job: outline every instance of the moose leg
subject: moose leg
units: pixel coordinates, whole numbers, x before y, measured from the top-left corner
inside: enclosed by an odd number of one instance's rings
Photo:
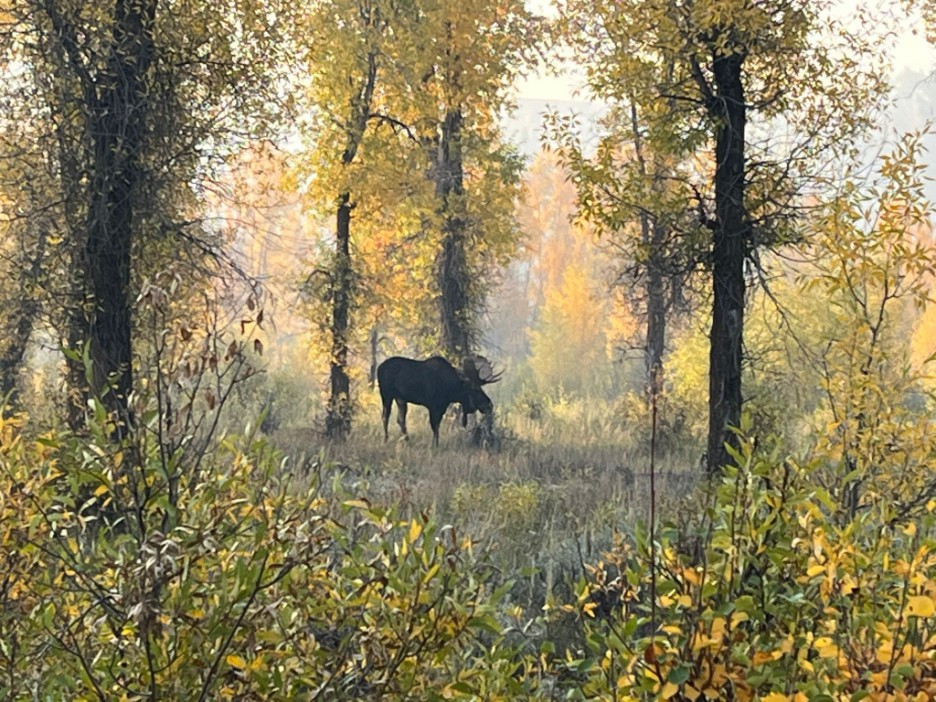
[[[438,447],[439,443],[439,427],[445,412],[445,409],[440,410],[436,408],[430,408],[429,411],[430,424],[433,435],[433,447]]]
[[[398,423],[404,437],[408,438],[406,426],[406,419],[408,406],[405,401],[398,399],[397,398],[396,403],[398,411]]]
[[[385,437],[385,443],[388,439],[388,424],[393,402],[392,398],[382,398],[382,420]]]

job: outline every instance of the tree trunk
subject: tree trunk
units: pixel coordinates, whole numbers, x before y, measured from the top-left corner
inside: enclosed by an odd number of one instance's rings
[[[372,329],[370,337],[370,350],[371,358],[369,372],[369,382],[372,389],[376,388],[377,378],[379,342],[379,334],[378,327],[375,325]]]
[[[332,344],[330,364],[330,394],[326,412],[326,434],[333,439],[344,440],[350,432],[352,416],[350,398],[350,381],[348,370],[350,315],[353,292],[353,269],[351,255],[351,212],[353,208],[350,191],[345,191],[339,196],[336,217],[335,263],[332,273],[332,309],[331,328]],[[346,167],[353,163],[366,130],[374,94],[378,72],[377,51],[371,50],[367,56],[367,66],[359,92],[352,94],[350,101],[350,119],[346,133],[347,139],[341,158],[342,165]],[[374,13],[367,21],[377,21]]]
[[[350,250],[350,230],[351,214],[350,193],[346,192],[339,197],[336,221],[336,256],[333,273],[331,330],[332,342],[330,370],[330,393],[326,416],[326,433],[330,438],[342,440],[347,437],[351,427],[350,382],[347,370],[349,315],[350,311],[352,278]]]
[[[663,271],[663,245],[664,233],[659,223],[653,223],[651,230],[650,251],[647,263],[647,318],[645,367],[648,396],[659,387],[662,371],[666,329],[666,289]]]
[[[69,428],[74,432],[80,432],[86,425],[86,404],[89,393],[82,357],[87,330],[87,317],[84,310],[85,286],[84,277],[77,277],[84,268],[83,257],[84,247],[79,247],[76,243],[71,254],[71,264],[74,278],[70,283],[68,304],[64,311],[66,330],[64,345],[71,353],[66,356],[66,366],[65,379],[67,390],[65,420]]]
[[[25,298],[18,302],[11,315],[11,323],[7,331],[7,344],[0,357],[0,403],[5,403],[8,408],[15,410],[19,409],[19,387],[18,378],[38,310],[38,306],[32,298]]]
[[[84,308],[86,300],[84,245],[87,219],[84,214],[84,203],[87,197],[82,175],[91,159],[85,140],[71,131],[64,117],[58,117],[55,128],[57,147],[52,170],[60,172],[60,185],[63,191],[63,204],[64,228],[67,233],[70,275],[61,291],[64,301],[57,322],[64,331],[60,338],[63,348],[71,352],[65,355],[65,378],[66,391],[64,419],[70,429],[77,433],[85,427],[88,392],[82,355],[88,325]],[[60,115],[67,113],[67,101],[61,96],[57,96],[56,113]],[[61,71],[68,71],[70,67],[67,57],[59,51],[56,56]],[[91,104],[96,100],[92,87],[86,85],[84,92],[85,102]],[[63,51],[69,44],[64,38],[68,34],[59,28],[63,42],[54,46]],[[53,19],[53,25],[60,27],[61,23]]]
[[[19,409],[18,379],[35,322],[41,310],[40,304],[31,288],[42,277],[42,266],[45,254],[48,233],[43,229],[39,233],[34,251],[28,265],[21,265],[17,299],[10,302],[15,305],[10,314],[11,323],[6,331],[7,345],[0,357],[0,402],[6,401],[9,408]]]
[[[131,255],[135,222],[134,195],[143,174],[139,159],[145,140],[146,87],[145,76],[152,58],[152,30],[156,9],[156,0],[116,0],[113,43],[100,97],[92,107],[91,132],[94,159],[85,247],[86,279],[91,302],[88,312],[88,334],[93,371],[92,392],[103,397],[105,405],[118,421],[117,438],[123,437],[134,421],[129,401],[133,386],[131,290]]]
[[[647,279],[646,291],[647,303],[645,362],[645,393],[648,404],[652,402],[662,383],[662,361],[665,348],[666,316],[667,305],[665,280],[664,276],[666,231],[656,218],[651,217],[650,213],[642,210],[640,217],[642,243],[648,250],[646,265]],[[645,180],[648,176],[648,171],[639,124],[636,100],[631,97],[631,125],[636,159],[641,175]],[[655,190],[659,189],[664,176],[659,167],[655,162],[651,187]]]
[[[63,311],[63,323],[66,331],[62,340],[65,349],[69,351],[65,359],[65,380],[67,391],[65,402],[65,420],[70,430],[77,433],[86,428],[87,404],[90,392],[85,370],[84,355],[88,329],[88,316],[85,310],[87,297],[86,288],[86,271],[84,239],[86,235],[85,218],[78,215],[70,200],[66,200],[66,219],[71,238],[69,250],[69,261],[71,273],[66,294],[67,302]]]
[[[461,146],[462,115],[460,109],[453,109],[446,113],[438,146],[435,172],[436,180],[436,193],[440,202],[442,225],[442,243],[436,263],[440,310],[442,347],[449,356],[455,358],[470,352],[473,346],[473,331],[471,325],[470,294],[470,279],[466,252],[468,229],[468,222],[464,212],[464,181]]]
[[[741,383],[745,292],[744,263],[748,250],[750,229],[745,204],[745,132],[746,110],[742,80],[743,56],[736,54],[716,57],[713,65],[715,94],[709,110],[716,119],[715,221],[712,254],[714,299],[710,343],[709,431],[708,436],[707,469],[711,475],[733,461],[725,445],[738,447],[737,436],[729,429],[740,425],[742,398]]]

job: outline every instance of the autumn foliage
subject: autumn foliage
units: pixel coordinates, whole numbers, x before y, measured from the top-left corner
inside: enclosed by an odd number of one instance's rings
[[[0,271],[0,700],[23,701],[564,700],[919,701],[936,699],[936,304],[936,264],[926,151],[930,128],[897,136],[873,131],[888,101],[886,46],[902,13],[934,35],[934,2],[909,0],[884,11],[869,5],[846,19],[825,3],[802,0],[562,0],[546,18],[520,0],[115,1],[5,0],[0,12]],[[503,372],[488,425],[468,433],[448,417],[436,447],[415,417],[411,441],[385,441],[369,372],[388,356],[456,355],[482,349]],[[546,114],[543,150],[526,158],[503,127],[518,77],[561,54],[582,60],[587,86],[604,108],[589,144],[575,115]]]

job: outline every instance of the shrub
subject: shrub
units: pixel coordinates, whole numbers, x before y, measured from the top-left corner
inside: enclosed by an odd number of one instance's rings
[[[579,617],[583,639],[581,655],[561,666],[579,681],[579,699],[658,696],[664,699],[816,700],[827,699],[909,699],[936,693],[936,582],[932,577],[936,565],[933,502],[913,521],[894,523],[884,506],[871,508],[844,525],[837,524],[838,504],[812,479],[821,461],[800,464],[754,450],[752,442],[744,442],[737,465],[709,487],[704,511],[681,526],[663,525],[653,550],[647,533],[623,541],[578,584],[578,605],[565,605],[561,612]]]
[[[499,690],[522,694],[526,682],[511,675],[517,664],[495,614],[508,582],[495,591],[493,572],[474,552],[470,541],[453,526],[439,527],[429,513],[407,520],[347,493],[337,482],[327,497],[314,482],[304,489],[277,468],[282,457],[261,440],[229,437],[205,456],[201,471],[168,472],[157,447],[148,444],[111,449],[102,441],[51,433],[31,442],[23,433],[23,419],[6,419],[0,428],[0,625],[0,696],[4,699],[265,699],[434,699]]]

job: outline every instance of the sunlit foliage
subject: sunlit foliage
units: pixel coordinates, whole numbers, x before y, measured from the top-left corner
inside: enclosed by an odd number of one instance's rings
[[[923,131],[893,138],[870,156],[859,141],[885,99],[887,20],[876,26],[862,10],[841,22],[823,2],[565,0],[550,34],[587,61],[588,86],[609,103],[601,141],[593,153],[567,131],[578,118],[549,117],[556,149],[524,163],[500,127],[516,81],[543,50],[544,25],[520,0],[357,0],[269,2],[10,0],[0,5],[2,135],[0,139],[0,371],[0,698],[7,700],[762,700],[920,700],[936,698],[936,437],[933,372],[936,263]],[[123,397],[135,419],[118,432],[113,373],[76,406],[84,420],[66,429],[59,408],[60,338],[69,336],[69,310],[93,317],[101,300],[86,297],[81,230],[97,225],[91,205],[128,171],[105,167],[128,148],[138,169],[130,281],[119,290],[131,313],[133,387]],[[425,355],[445,347],[445,256],[457,248],[465,346],[485,345],[504,375],[485,442],[448,421],[435,448],[418,420],[411,441],[384,442],[368,371],[389,354]],[[745,200],[733,233],[746,238],[735,270],[744,393],[723,468],[702,480],[714,359],[727,354],[713,330],[713,296],[697,276],[714,268],[725,185]],[[651,334],[639,318],[651,296],[653,252],[669,277],[665,298],[680,310],[658,348],[662,382],[647,386],[642,350]],[[135,65],[147,74],[134,89],[147,137],[138,143],[87,125],[112,118],[101,102]],[[331,398],[318,392],[326,365],[344,372],[343,408],[356,409],[354,430],[335,443],[320,428]],[[728,133],[725,115],[750,117],[740,179],[726,183],[716,143]],[[728,110],[716,72],[743,64],[744,113]],[[112,50],[132,7],[159,8],[128,51]],[[103,374],[87,345],[65,349],[74,383]],[[932,30],[933,3],[907,1],[912,8]]]

